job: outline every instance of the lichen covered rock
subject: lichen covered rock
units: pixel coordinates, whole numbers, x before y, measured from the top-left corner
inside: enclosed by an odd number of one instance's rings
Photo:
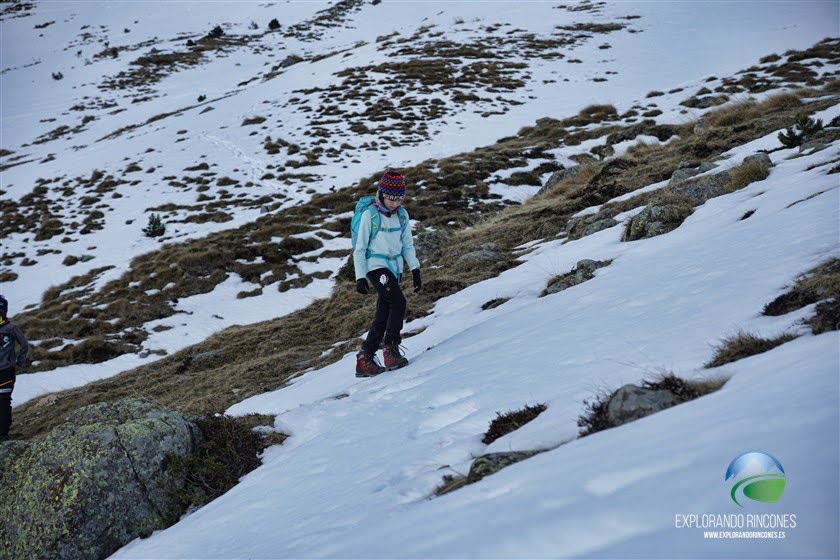
[[[467,478],[469,483],[477,482],[483,478],[499,471],[506,467],[531,457],[543,451],[539,450],[536,451],[501,452],[485,454],[475,459],[472,464]]]
[[[650,205],[630,220],[622,241],[633,241],[657,236],[671,231],[677,228],[687,217],[693,213],[694,208],[691,203],[678,203],[674,204]]]
[[[184,483],[183,476],[171,473],[167,468],[172,456],[188,455],[200,441],[200,432],[191,419],[179,412],[166,409],[143,399],[126,399],[113,403],[96,404],[78,410],[40,442],[11,449],[7,442],[0,452],[4,480],[11,483],[4,491],[4,499],[0,503],[0,515],[4,524],[0,546],[8,559],[96,559],[106,557],[138,536],[146,536],[177,521],[183,510],[176,491]]]
[[[576,263],[576,267],[567,273],[553,277],[549,282],[546,288],[539,296],[542,297],[556,293],[580,284],[594,278],[594,274],[595,270],[609,265],[612,261],[597,261],[590,259],[582,259]]]
[[[614,427],[649,415],[679,403],[680,399],[669,390],[643,387],[627,384],[622,387],[610,398],[607,408],[608,419]]]

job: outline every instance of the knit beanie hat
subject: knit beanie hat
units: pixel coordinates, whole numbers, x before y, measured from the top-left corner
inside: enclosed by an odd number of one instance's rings
[[[0,317],[7,317],[8,307],[8,303],[6,299],[1,294],[0,297]]]
[[[400,200],[405,197],[406,187],[404,178],[398,171],[387,171],[382,177],[379,182],[379,192],[385,197],[394,200]]]

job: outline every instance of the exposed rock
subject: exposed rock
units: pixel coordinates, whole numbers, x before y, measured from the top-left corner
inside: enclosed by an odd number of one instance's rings
[[[774,165],[771,159],[767,153],[763,152],[748,156],[744,158],[743,163],[746,164],[751,161],[755,161],[763,166],[768,169]]]
[[[581,237],[585,237],[606,229],[613,227],[620,223],[614,219],[610,218],[605,218],[607,219],[597,220],[587,225],[582,232]]]
[[[280,68],[286,68],[304,61],[303,58],[299,56],[294,54],[289,54],[280,64]]]
[[[194,423],[183,414],[141,399],[127,399],[114,403],[100,403],[77,410],[42,441],[24,445],[14,442],[0,445],[3,483],[0,487],[0,518],[4,519],[0,546],[9,560],[43,558],[88,560],[104,558],[139,536],[146,536],[175,522],[183,511],[176,492],[184,485],[183,475],[175,476],[167,469],[172,457],[188,455],[200,441],[200,432]]]
[[[531,457],[542,451],[520,451],[518,452],[506,452],[492,453],[480,456],[473,461],[467,479],[469,483],[477,482],[483,478],[497,472],[506,467]]]
[[[570,167],[559,170],[553,173],[546,182],[544,186],[537,192],[538,195],[551,191],[557,187],[561,182],[570,177],[573,177],[579,174],[581,169],[581,165],[575,165]]]
[[[725,194],[725,186],[729,181],[732,174],[728,171],[724,171],[715,174],[687,180],[672,187],[672,191],[677,194],[688,198],[696,206],[700,205],[712,198]]]
[[[613,217],[611,209],[604,209],[597,213],[573,218],[569,222],[567,226],[568,236],[570,240],[578,239],[612,227],[619,224]]]
[[[485,243],[474,250],[461,256],[457,261],[456,265],[469,265],[489,261],[495,261],[501,259],[501,249],[496,243]]]
[[[648,206],[638,214],[631,219],[623,237],[622,241],[632,241],[657,236],[676,229],[687,217],[693,213],[693,207],[690,202]]]
[[[435,251],[446,243],[451,237],[450,232],[439,230],[427,231],[417,235],[414,238],[414,245],[417,258],[421,261],[425,260],[432,255]]]
[[[15,462],[28,450],[31,445],[29,442],[17,441],[12,440],[0,443],[0,509],[2,509],[2,504],[9,504],[12,498],[12,490],[15,486],[20,473],[13,467]]]
[[[609,265],[611,261],[597,261],[589,259],[583,259],[577,263],[574,269],[567,273],[552,278],[545,289],[540,295],[541,297],[556,293],[587,281],[593,278],[595,270]]]
[[[669,390],[644,388],[628,383],[616,391],[609,401],[607,408],[608,419],[616,426],[635,420],[678,404],[681,400]]]
[[[710,162],[702,162],[699,166],[695,167],[684,166],[682,164],[675,170],[670,179],[669,186],[675,185],[691,177],[712,170],[718,166]]]

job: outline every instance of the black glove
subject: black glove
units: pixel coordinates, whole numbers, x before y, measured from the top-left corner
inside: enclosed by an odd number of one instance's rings
[[[360,294],[365,295],[369,293],[369,284],[365,278],[361,278],[356,280],[356,291]]]
[[[412,273],[414,292],[417,293],[422,290],[422,283],[419,269],[413,269]]]

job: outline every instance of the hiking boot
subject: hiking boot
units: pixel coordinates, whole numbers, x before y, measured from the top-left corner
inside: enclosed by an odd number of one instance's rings
[[[409,361],[402,353],[398,342],[382,343],[385,368],[390,371],[401,368],[408,365]]]
[[[364,351],[360,351],[357,355],[356,370],[356,377],[370,377],[378,375],[387,370],[379,364],[375,355],[367,355]]]

